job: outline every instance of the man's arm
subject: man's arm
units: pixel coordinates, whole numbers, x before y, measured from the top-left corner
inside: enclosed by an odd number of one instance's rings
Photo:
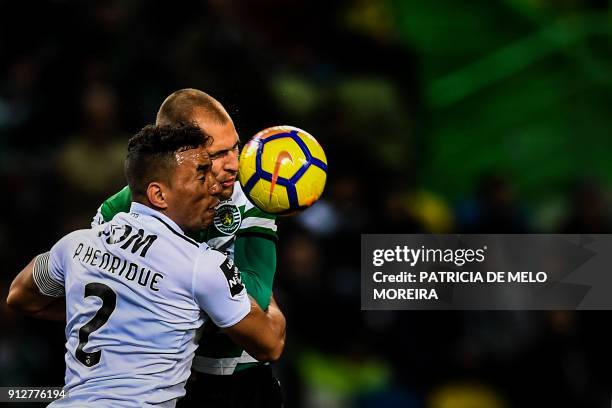
[[[251,301],[251,310],[248,315],[236,324],[224,330],[232,340],[237,344],[241,346],[251,355],[260,361],[274,361],[279,359],[284,348],[285,341],[286,323],[285,318],[278,306],[271,296],[268,309],[265,313],[252,298]]]
[[[65,321],[65,298],[61,297],[49,296],[42,294],[34,278],[34,270],[40,268],[46,267],[43,257],[47,255],[43,254],[36,257],[21,271],[13,281],[10,287],[7,302],[8,306],[13,309],[34,317],[48,320]],[[56,282],[50,282],[50,285],[56,287],[49,287],[49,290],[53,290],[59,294],[59,287],[55,286]],[[43,275],[44,271],[40,271],[41,275],[41,284],[45,284]]]
[[[259,361],[275,361],[279,359],[284,348],[285,342],[286,323],[285,318],[278,306],[272,299],[267,302],[269,306],[267,310],[263,311],[255,301],[254,299],[249,297],[250,307],[248,314],[239,321],[233,325],[222,329],[221,333],[226,334],[240,351],[244,350],[250,355]],[[217,326],[206,326],[209,327],[215,327],[215,331]]]
[[[263,311],[253,299],[249,297],[241,280],[241,274],[231,258],[218,251],[211,249],[201,253],[196,260],[194,267],[193,284],[194,298],[200,307],[210,318],[215,325],[226,331],[230,338],[255,358],[266,361],[278,359],[284,347],[285,331],[285,318],[274,301],[269,305],[267,313]]]

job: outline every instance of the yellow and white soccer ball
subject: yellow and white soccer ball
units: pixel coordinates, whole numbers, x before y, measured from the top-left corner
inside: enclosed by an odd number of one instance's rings
[[[240,157],[239,179],[243,190],[249,199],[263,211],[274,214],[289,214],[300,211],[310,206],[319,199],[324,189],[327,176],[327,159],[322,147],[312,135],[298,128],[289,126],[279,126],[266,129],[256,134],[243,148]]]

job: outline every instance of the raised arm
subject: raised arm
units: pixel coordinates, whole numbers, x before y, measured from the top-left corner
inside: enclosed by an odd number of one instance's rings
[[[7,302],[8,306],[15,310],[34,317],[48,320],[65,321],[65,299],[62,295],[63,291],[63,287],[57,282],[49,277],[47,271],[48,253],[35,257],[16,277],[13,281],[10,287]],[[55,296],[43,294],[42,290]]]
[[[270,303],[268,309],[265,313],[254,299],[248,296],[241,278],[241,273],[235,265],[233,260],[222,253],[214,250],[208,250],[200,255],[196,261],[193,279],[194,287],[194,298],[200,307],[220,329],[224,329],[231,339],[258,360],[267,361],[278,359],[284,347],[285,335],[285,318],[275,302]]]

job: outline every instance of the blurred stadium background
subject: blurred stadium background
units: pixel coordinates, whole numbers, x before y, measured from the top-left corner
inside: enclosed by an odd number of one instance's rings
[[[303,128],[317,137],[327,150],[331,175],[322,201],[301,216],[281,219],[276,294],[288,318],[288,345],[277,370],[286,388],[288,407],[420,407],[443,408],[550,407],[607,407],[610,402],[610,312],[361,312],[359,301],[359,241],[362,232],[509,233],[529,232],[611,233],[612,137],[612,8],[609,0],[400,1],[345,0],[332,2],[299,0],[146,2],[142,1],[86,1],[0,2],[0,179],[4,196],[0,238],[3,266],[0,295],[4,300],[12,277],[33,257],[72,229],[87,227],[101,200],[124,185],[122,165],[127,138],[153,119],[164,96],[181,87],[198,87],[219,99],[230,111],[243,141],[267,126],[289,124]],[[63,381],[63,326],[18,317],[0,303],[0,385],[60,385]]]

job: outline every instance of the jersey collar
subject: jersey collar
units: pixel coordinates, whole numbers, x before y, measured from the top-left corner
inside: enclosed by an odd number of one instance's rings
[[[154,217],[171,227],[181,234],[185,235],[184,231],[171,219],[161,212],[142,204],[135,202],[131,202],[130,213],[146,215]]]

